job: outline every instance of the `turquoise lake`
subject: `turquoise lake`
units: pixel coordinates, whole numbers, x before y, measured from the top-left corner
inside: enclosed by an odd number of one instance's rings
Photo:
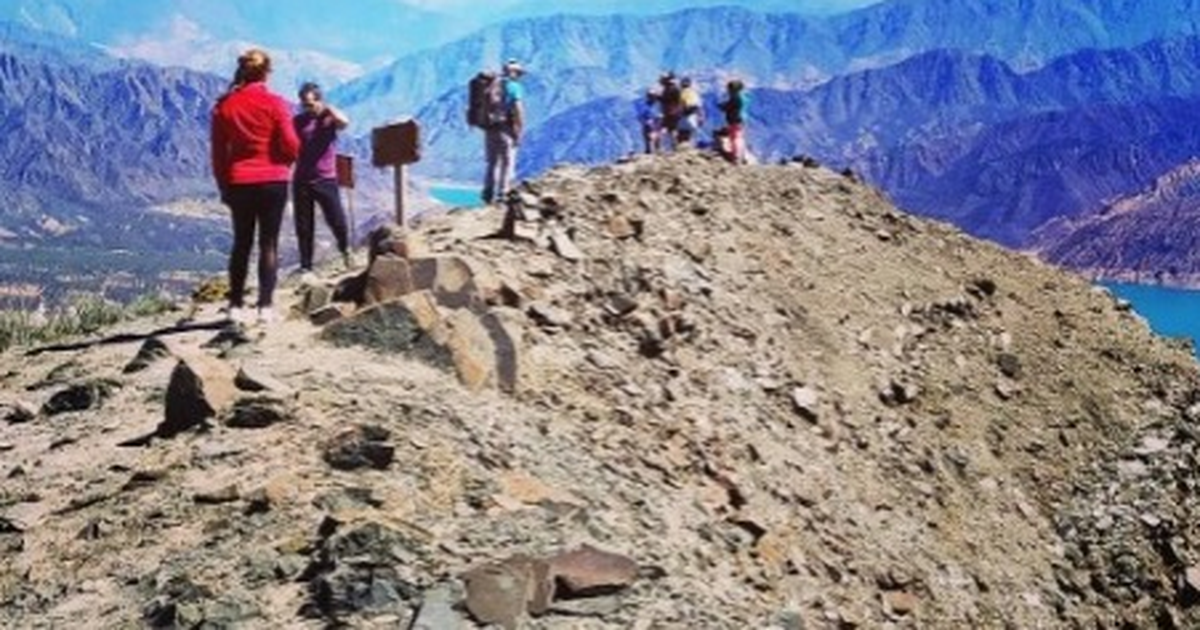
[[[1126,300],[1133,306],[1134,310],[1144,317],[1156,333],[1169,337],[1187,337],[1195,343],[1200,336],[1200,291],[1139,284],[1111,283],[1100,283],[1110,290],[1117,296]]]
[[[434,199],[451,207],[474,208],[482,206],[480,189],[476,187],[454,186],[434,186],[429,189],[430,194]]]

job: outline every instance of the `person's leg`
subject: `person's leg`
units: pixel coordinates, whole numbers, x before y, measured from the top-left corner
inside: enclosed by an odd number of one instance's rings
[[[730,160],[735,164],[741,164],[743,159],[743,150],[741,146],[742,142],[742,124],[730,124],[728,128],[730,151]]]
[[[230,186],[228,200],[231,212],[233,232],[233,242],[228,265],[229,283],[229,307],[240,308],[244,306],[245,287],[257,216],[252,187],[241,185]]]
[[[336,241],[339,253],[347,254],[349,247],[348,225],[345,212],[341,203],[339,189],[336,180],[322,180],[311,185],[310,189],[322,211],[323,216]]]
[[[313,266],[315,228],[314,223],[314,195],[313,184],[304,182],[296,182],[293,186],[293,215],[300,261],[301,270],[311,270]]]
[[[680,121],[678,129],[678,141],[680,146],[690,145],[693,137],[693,119],[689,116],[685,116]]]
[[[271,307],[278,274],[278,244],[287,198],[287,183],[270,183],[258,185],[259,204],[257,209],[259,216],[259,262],[258,266],[259,292],[257,305],[261,308]]]
[[[512,185],[515,180],[515,167],[517,155],[517,144],[514,138],[506,133],[502,133],[499,166],[499,174],[497,184],[497,195],[500,200],[506,199]]]
[[[659,141],[663,143],[662,150],[665,152],[669,150],[674,152],[678,147],[678,139],[677,135],[678,119],[674,117],[665,117],[664,121],[662,134]],[[668,140],[670,141],[670,148],[665,147]]]
[[[748,163],[748,150],[746,142],[745,128],[744,123],[738,125],[737,134],[737,139],[735,145],[736,159],[736,163],[740,165]]]
[[[485,153],[486,165],[484,183],[482,195],[484,204],[490,204],[497,200],[497,179],[499,164],[503,147],[503,133],[498,130],[487,129],[485,133]]]

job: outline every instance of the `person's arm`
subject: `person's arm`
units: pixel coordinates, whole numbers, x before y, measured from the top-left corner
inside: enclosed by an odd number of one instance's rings
[[[506,98],[510,101],[509,112],[510,124],[514,140],[519,143],[522,138],[525,124],[524,97],[524,86],[514,81],[505,82]]]
[[[336,128],[340,130],[344,129],[349,126],[350,120],[345,113],[331,105],[325,103],[325,110],[324,114],[332,119]]]
[[[210,152],[212,173],[220,192],[222,201],[224,202],[229,184],[229,155],[227,134],[214,108],[210,125]]]
[[[524,111],[523,102],[519,100],[513,103],[511,110],[511,122],[513,137],[516,142],[519,143],[523,134],[525,116]]]
[[[282,98],[278,98],[276,110],[276,126],[278,159],[284,164],[293,164],[298,158],[300,149],[300,142],[289,107]]]

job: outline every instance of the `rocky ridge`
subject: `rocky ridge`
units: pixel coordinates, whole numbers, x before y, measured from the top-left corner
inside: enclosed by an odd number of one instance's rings
[[[7,625],[126,626],[469,627],[480,618],[506,627],[877,628],[1193,626],[1200,583],[1194,526],[1199,379],[1189,348],[1156,338],[1130,309],[1083,279],[897,210],[876,190],[810,163],[741,169],[693,152],[593,169],[561,168],[525,185],[513,202],[511,239],[497,236],[505,211],[451,212],[376,250],[363,275],[297,288],[293,318],[267,330],[220,327],[210,306],[192,312],[185,325],[144,321],[109,341],[4,356],[0,537],[0,621]],[[472,318],[495,320],[489,339],[514,342],[482,358],[458,341]]]

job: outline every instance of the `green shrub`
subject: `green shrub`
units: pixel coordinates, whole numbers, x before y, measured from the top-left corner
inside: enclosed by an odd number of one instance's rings
[[[46,313],[22,311],[0,311],[0,352],[13,347],[29,346],[56,341],[70,337],[91,335],[123,321],[164,313],[176,309],[175,304],[163,296],[141,296],[126,306],[93,295],[77,296],[68,306]]]

